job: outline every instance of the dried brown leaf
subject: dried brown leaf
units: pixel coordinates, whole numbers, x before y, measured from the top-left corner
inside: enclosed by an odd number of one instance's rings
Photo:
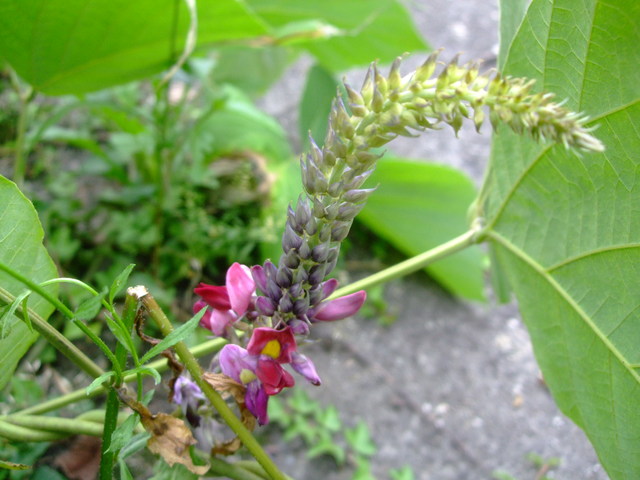
[[[241,415],[241,420],[245,427],[251,431],[255,428],[256,420],[252,413],[246,408],[245,399],[246,388],[242,385],[226,375],[205,372],[202,377],[208,383],[217,391],[222,394],[232,395],[237,405]],[[242,445],[240,438],[236,437],[230,440],[216,444],[211,450],[211,455],[230,455],[236,452]]]
[[[149,450],[153,453],[160,454],[171,467],[176,463],[180,463],[192,472],[198,475],[203,475],[210,469],[209,465],[197,466],[193,463],[190,454],[189,447],[196,443],[190,429],[185,425],[184,421],[167,414],[161,413],[154,415],[141,417],[141,422],[145,428],[152,436],[147,443]]]

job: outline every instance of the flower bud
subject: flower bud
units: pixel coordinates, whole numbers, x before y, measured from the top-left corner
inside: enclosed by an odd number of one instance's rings
[[[340,205],[336,220],[341,221],[345,221],[349,222],[352,221],[365,205],[364,203],[360,204],[356,204],[345,202]],[[333,232],[332,235],[333,238]]]
[[[296,227],[303,229],[311,217],[311,213],[309,205],[305,198],[299,198],[294,215]]]
[[[319,231],[318,236],[320,242],[326,242],[330,241],[331,237],[331,225],[327,223],[323,223]]]
[[[295,283],[289,288],[289,293],[292,297],[293,298],[297,298],[301,296],[304,292],[301,283]],[[294,274],[294,279],[295,277],[295,272]]]
[[[292,332],[296,335],[308,335],[310,332],[309,324],[308,320],[305,320],[297,318],[288,322],[289,327],[290,327]]]
[[[393,91],[398,90],[402,87],[402,77],[400,73],[401,57],[397,57],[392,64],[389,74],[388,79],[388,84],[389,88]]]
[[[349,232],[351,224],[350,222],[341,222],[336,224],[331,232],[331,240],[333,241],[340,242],[345,239]]]
[[[293,280],[293,284],[296,285],[306,283],[308,280],[308,274],[307,270],[303,268],[300,268],[294,272]]]
[[[441,51],[442,50],[438,50],[430,55],[427,59],[416,71],[413,77],[413,79],[417,84],[421,84],[430,78],[433,74],[435,70],[437,62],[437,58]],[[420,85],[420,90],[422,87]]]
[[[281,262],[288,268],[293,269],[297,268],[300,264],[301,259],[300,259],[299,254],[295,249],[291,249],[285,254],[281,258]]]
[[[375,63],[372,63],[369,68],[366,74],[361,91],[361,95],[363,99],[365,106],[370,106],[372,100],[373,94],[374,85],[373,78],[374,77],[373,70]]]
[[[292,249],[299,249],[303,241],[301,237],[294,232],[290,224],[287,222],[283,236],[282,245],[284,252],[287,252]]]
[[[303,297],[305,298],[300,298],[294,301],[293,306],[293,313],[297,316],[303,315],[308,311],[309,307],[309,298],[307,297]]]
[[[300,258],[304,260],[308,260],[311,256],[311,249],[307,241],[305,239],[300,247],[298,251]]]
[[[312,285],[318,285],[324,280],[325,274],[325,267],[324,263],[319,265],[312,266],[309,272],[308,283]]]
[[[276,276],[276,282],[279,286],[283,288],[287,288],[291,286],[293,277],[292,271],[286,267],[284,265],[278,269]]]
[[[262,292],[266,292],[267,288],[267,277],[265,271],[263,267],[259,265],[254,265],[256,266],[251,267],[251,274],[256,285]]]
[[[328,244],[324,243],[320,243],[322,244],[317,245],[312,249],[311,256],[312,260],[318,263],[322,263],[326,261],[328,257],[330,248]]]
[[[268,297],[263,296],[259,296],[256,300],[256,307],[261,314],[267,316],[272,316],[275,312],[276,305],[274,301]]]
[[[287,294],[283,295],[279,302],[278,306],[278,310],[281,312],[286,313],[291,313],[293,308],[293,303],[291,299]]]

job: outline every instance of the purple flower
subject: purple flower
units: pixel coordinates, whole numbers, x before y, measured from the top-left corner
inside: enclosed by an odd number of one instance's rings
[[[248,312],[249,308],[252,304],[256,286],[248,267],[235,262],[228,270],[226,274],[226,286],[217,286],[201,283],[193,291],[203,299],[196,302],[193,309],[195,314],[203,308],[210,307],[199,322],[201,326],[208,329],[218,336],[224,336],[227,328]]]
[[[278,394],[285,388],[292,387],[295,383],[293,377],[281,365],[290,363],[294,369],[312,383],[316,385],[321,383],[311,360],[296,352],[296,340],[290,327],[281,330],[277,330],[269,328],[255,328],[246,350],[238,345],[225,345],[219,354],[219,361],[222,373],[232,378],[236,381],[246,386],[245,401],[248,409],[257,419],[260,425],[268,424],[267,405],[269,396]]]

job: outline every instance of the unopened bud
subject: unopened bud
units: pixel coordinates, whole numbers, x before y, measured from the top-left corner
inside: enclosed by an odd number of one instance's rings
[[[261,314],[267,316],[271,316],[274,314],[276,306],[275,302],[271,299],[267,297],[263,296],[259,296],[256,300],[256,307]]]

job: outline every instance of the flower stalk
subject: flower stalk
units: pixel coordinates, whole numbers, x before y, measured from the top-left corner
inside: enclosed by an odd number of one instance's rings
[[[173,348],[206,398],[217,411],[225,422],[233,431],[273,480],[285,480],[285,476],[280,471],[250,432],[235,415],[218,392],[208,383],[202,377],[203,372],[197,360],[186,345],[182,342],[178,342]],[[142,303],[149,315],[155,322],[164,336],[169,335],[173,329],[171,323],[150,293],[143,286],[128,288],[127,295],[133,297]]]

